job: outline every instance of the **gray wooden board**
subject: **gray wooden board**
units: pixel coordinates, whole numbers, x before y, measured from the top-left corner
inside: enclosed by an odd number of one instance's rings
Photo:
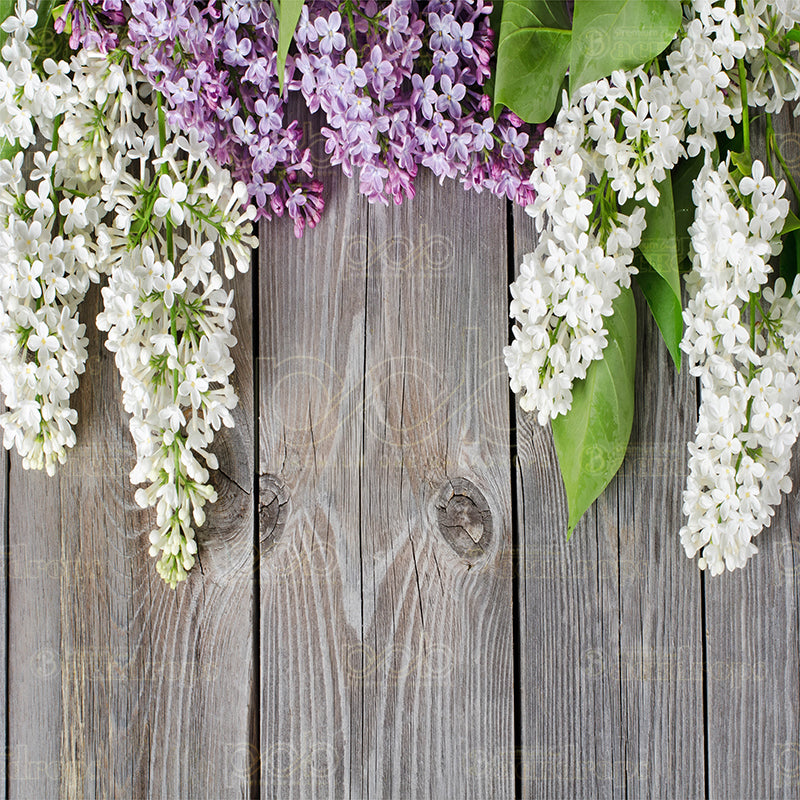
[[[709,797],[800,798],[800,636],[798,632],[800,600],[800,514],[797,489],[800,477],[796,452],[791,475],[794,489],[788,497],[784,496],[770,527],[763,530],[754,540],[759,551],[742,570],[714,577],[706,576],[706,634],[708,703]],[[787,110],[774,122],[779,144],[795,176],[800,166],[800,126]],[[764,158],[763,128],[754,139],[754,157]]]
[[[362,434],[361,411],[364,356],[364,266],[366,255],[367,209],[354,181],[344,180],[335,169],[323,173],[327,206],[320,225],[297,241],[287,220],[261,227],[259,294],[260,313],[259,372],[260,465],[259,504],[261,663],[261,798],[302,798],[361,795],[361,735],[363,708],[360,691],[352,688],[357,675],[361,622],[360,486]]]
[[[261,250],[261,449],[262,797],[508,797],[513,794],[512,661],[509,499],[508,406],[500,354],[505,335],[505,237],[503,204],[449,186],[445,194],[428,175],[420,177],[418,195],[399,209],[368,207],[354,185],[327,171],[328,207],[319,227],[296,243],[287,227],[265,230]]]
[[[684,558],[677,536],[681,521],[681,490],[686,461],[685,444],[693,431],[695,414],[694,384],[685,371],[679,378],[639,296],[639,350],[637,360],[636,409],[629,451],[619,474],[566,541],[567,505],[549,426],[543,428],[517,406],[517,507],[520,543],[517,562],[519,571],[521,734],[519,771],[523,797],[702,797],[704,773],[700,585],[696,567]],[[520,209],[515,209],[515,262],[536,245],[532,220]]]
[[[59,596],[60,574],[64,567],[61,558],[61,500],[58,478],[48,478],[44,473],[23,471],[18,455],[12,454],[10,462],[8,583],[8,731],[7,756],[8,794],[10,798],[39,798],[43,800],[60,797],[62,712],[61,693],[61,625]]]
[[[418,177],[417,197],[398,208],[370,208],[368,249],[362,536],[364,652],[381,654],[380,668],[365,671],[365,746],[368,796],[509,797],[513,794],[513,659],[511,570],[507,555],[511,541],[508,389],[501,353],[506,337],[506,240],[504,203],[487,193],[480,196],[452,184],[442,188],[428,171]]]
[[[0,759],[0,798],[6,799],[7,752],[6,735],[8,688],[7,677],[7,632],[8,618],[7,597],[8,543],[7,534],[8,510],[8,478],[9,456],[4,450],[0,448],[0,694],[2,701],[0,708],[0,751],[3,755]],[[0,412],[6,410],[0,401]]]
[[[78,444],[56,478],[22,471],[18,457],[12,456],[12,494],[10,536],[9,784],[11,797],[237,797],[248,794],[249,750],[248,711],[252,655],[252,468],[252,323],[249,275],[236,279],[239,345],[235,352],[240,403],[233,432],[225,429],[215,441],[222,468],[215,479],[220,497],[199,534],[199,561],[186,584],[173,592],[161,580],[147,551],[155,514],[138,508],[128,477],[135,457],[113,356],[103,346],[91,320],[87,325],[91,343],[87,372],[73,401],[79,413]],[[83,308],[82,319],[94,320],[100,292],[94,287]]]

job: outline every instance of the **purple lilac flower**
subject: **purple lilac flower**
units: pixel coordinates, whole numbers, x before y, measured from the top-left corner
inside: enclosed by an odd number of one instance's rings
[[[74,49],[82,46],[106,52],[116,47],[118,40],[114,27],[124,24],[125,20],[120,0],[102,0],[98,2],[91,0],[67,0],[54,26],[57,33],[64,33],[67,20],[71,20],[70,46]]]
[[[539,140],[539,128],[532,128],[507,111],[495,122],[491,116],[491,102],[483,88],[490,74],[493,34],[488,21],[492,6],[483,0],[393,0],[380,6],[372,1],[350,6],[345,16],[336,0],[318,0],[304,7],[296,35],[297,53],[291,89],[302,93],[311,111],[323,110],[327,122],[322,131],[331,163],[341,165],[346,175],[359,174],[361,191],[373,202],[401,202],[404,196],[413,196],[413,184],[419,165],[428,166],[440,179],[460,177],[464,187],[490,191],[525,205],[533,199],[532,152]]]
[[[420,165],[429,167],[439,178],[458,178],[467,189],[486,190],[523,204],[533,201],[532,154],[541,137],[541,126],[530,127],[508,111],[493,120],[490,99],[484,88],[490,73],[494,35],[489,22],[492,5],[486,0],[405,0],[345,2],[316,0],[304,6],[295,37],[296,51],[287,59],[288,90],[301,93],[311,113],[322,112],[324,148],[332,165],[339,165],[347,176],[358,175],[362,192],[374,203],[414,196],[414,180]],[[288,215],[294,220],[296,233],[316,223],[322,210],[321,185],[313,176],[308,149],[301,148],[300,124],[285,119],[285,97],[279,97],[276,62],[277,24],[271,3],[248,0],[128,0],[68,0],[62,20],[72,19],[74,41],[111,48],[121,39],[132,61],[167,99],[170,120],[197,132],[221,162],[230,164],[234,177],[244,181],[261,217]]]
[[[124,15],[119,0],[70,0],[61,19],[71,18],[77,45],[91,46],[100,40],[116,47],[119,41],[134,65],[165,97],[169,121],[185,129],[195,129],[217,160],[230,166],[234,178],[248,185],[248,199],[258,207],[258,216],[270,218],[288,213],[297,234],[317,223],[322,209],[321,184],[313,179],[308,148],[301,147],[302,132],[298,122],[286,120],[284,101],[279,97],[276,61],[277,25],[271,3],[230,0],[129,0]],[[334,46],[340,42],[333,34]]]

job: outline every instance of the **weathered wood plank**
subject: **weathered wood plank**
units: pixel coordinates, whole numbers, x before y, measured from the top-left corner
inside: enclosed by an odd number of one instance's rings
[[[8,596],[8,794],[10,798],[59,798],[60,789],[62,713],[61,708],[61,626],[59,602],[60,574],[64,568],[61,556],[61,500],[57,478],[48,479],[43,473],[23,471],[18,455],[12,454],[9,467]]]
[[[709,797],[796,798],[800,796],[800,674],[798,625],[800,530],[800,510],[793,496],[784,500],[770,528],[757,536],[758,554],[751,559],[744,570],[705,578],[709,775]],[[796,466],[792,476],[796,486],[800,476]]]
[[[795,456],[791,476],[795,490],[784,498],[771,525],[757,536],[755,543],[759,551],[742,570],[713,577],[705,575],[709,780],[710,797],[800,798],[800,613],[800,513],[797,490],[800,479],[800,463]],[[779,144],[796,176],[800,163],[800,126],[788,110],[775,121]],[[763,158],[763,129],[753,144],[762,151],[755,157]]]
[[[323,171],[327,206],[320,224],[297,241],[287,220],[261,227],[259,387],[260,452],[259,519],[261,609],[261,798],[361,797],[363,704],[358,674],[362,624],[362,564],[360,515],[363,425],[362,414],[365,322],[366,202],[358,195],[356,182],[345,180],[338,169]]]
[[[8,499],[9,457],[7,452],[0,450],[0,695],[3,699],[0,715],[0,753],[4,754],[0,762],[0,797],[4,800],[7,796],[6,782],[7,770],[7,748],[6,729],[8,704],[7,662],[8,661],[7,642],[8,610],[7,599],[8,564]],[[5,410],[0,401],[0,411]]]
[[[236,278],[239,345],[234,354],[241,402],[236,412],[237,428],[220,434],[214,450],[220,455],[219,498],[199,536],[199,562],[187,583],[173,592],[159,579],[146,549],[155,514],[136,507],[128,477],[135,460],[114,362],[90,322],[90,362],[75,401],[79,416],[77,449],[56,479],[21,473],[17,464],[12,467],[10,625],[10,785],[12,797],[155,796],[236,797],[248,794],[248,711],[252,653],[252,456],[252,322],[249,275]],[[91,291],[82,318],[92,320],[98,309],[99,291]]]
[[[511,545],[509,421],[508,390],[501,354],[506,337],[506,224],[504,203],[487,194],[479,196],[448,183],[442,188],[428,171],[418,177],[417,197],[398,208],[371,208],[368,245],[366,369],[362,533],[363,627],[364,757],[368,797],[513,797],[513,652],[511,569],[506,555]]]
[[[699,575],[695,564],[686,558],[677,536],[682,524],[682,492],[688,464],[687,442],[693,437],[696,415],[696,386],[686,367],[678,374],[642,296],[637,291],[638,341],[636,407],[629,451],[622,468],[617,487],[620,588],[619,605],[620,690],[623,751],[628,796],[698,798],[703,796],[705,771],[703,726],[702,615]]]
[[[678,378],[643,303],[638,301],[640,346],[637,360],[636,411],[629,453],[619,474],[566,542],[567,507],[551,433],[517,407],[517,492],[519,535],[519,582],[522,739],[519,769],[524,797],[703,796],[702,681],[699,579],[694,568],[685,563],[677,538],[681,517],[680,482],[685,460],[685,442],[692,433],[695,407],[693,384],[685,373]],[[531,219],[515,209],[515,254],[517,263],[536,241]]]
[[[510,570],[501,557],[510,543],[507,399],[498,357],[505,333],[504,217],[502,205],[422,180],[418,197],[397,210],[368,208],[352,183],[328,172],[329,204],[321,225],[297,244],[286,230],[274,230],[262,241],[261,378],[262,796],[310,797],[509,796],[513,793]],[[462,525],[477,536],[491,525],[484,555],[457,556],[446,536],[462,549],[468,536]],[[454,221],[482,219],[481,226],[455,230]]]

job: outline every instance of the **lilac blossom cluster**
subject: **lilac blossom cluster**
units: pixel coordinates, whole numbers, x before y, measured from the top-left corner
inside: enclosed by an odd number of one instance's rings
[[[63,33],[69,23],[70,31],[70,46],[74,49],[81,47],[91,50],[106,52],[117,46],[118,40],[116,28],[126,22],[122,9],[122,0],[101,0],[93,3],[82,0],[66,0],[61,13],[55,20],[55,29],[57,33]]]
[[[299,238],[306,226],[313,227],[319,219],[323,207],[321,183],[314,179],[309,149],[302,146],[302,130],[297,120],[286,120],[284,101],[279,96],[275,51],[279,29],[271,3],[255,3],[238,0],[196,2],[192,0],[129,0],[122,20],[119,0],[74,0],[70,4],[72,44],[95,43],[104,47],[123,47],[134,66],[164,97],[168,106],[167,121],[184,130],[195,130],[218,162],[229,165],[234,179],[245,183],[248,193],[245,201],[255,204],[260,218],[287,215],[292,219]]]
[[[373,0],[317,0],[304,6],[295,37],[297,53],[287,59],[288,90],[301,92],[310,110],[325,113],[322,135],[331,164],[340,165],[348,176],[358,173],[361,191],[372,201],[397,202],[414,195],[414,179],[421,164],[441,178],[459,178],[464,186],[526,204],[533,202],[532,157],[541,133],[506,110],[494,121],[487,86],[495,36],[490,26],[491,4],[482,0],[433,0],[427,3],[399,0],[379,4]],[[241,0],[131,0],[121,8],[120,0],[69,0],[59,24],[69,15],[73,44],[91,42],[103,47],[123,46],[134,65],[166,98],[171,123],[196,131],[218,161],[230,165],[234,177],[247,183],[248,198],[267,219],[285,212],[294,220],[296,235],[317,222],[322,211],[321,184],[314,177],[308,149],[302,148],[300,125],[286,119],[286,95],[279,95],[276,50],[278,27],[272,3]]]
[[[440,178],[459,178],[465,187],[488,191],[525,205],[533,200],[531,148],[539,141],[533,130],[512,113],[505,110],[495,122],[490,114],[491,100],[485,90],[493,49],[493,34],[489,21],[492,5],[481,0],[433,0],[425,4],[409,0],[394,0],[380,8],[374,0],[362,2],[323,0],[313,3],[313,17],[305,5],[296,34],[295,78],[289,87],[301,90],[311,111],[322,109],[328,122],[322,131],[330,159],[350,177],[358,168],[361,191],[372,201],[399,203],[414,194],[414,181],[419,165],[427,166]]]

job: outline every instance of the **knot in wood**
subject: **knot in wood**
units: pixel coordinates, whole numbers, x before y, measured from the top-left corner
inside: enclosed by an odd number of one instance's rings
[[[472,482],[465,478],[456,478],[443,485],[436,503],[438,527],[443,537],[460,557],[473,562],[485,554],[491,541],[493,530],[493,521],[487,500],[479,489]]]
[[[262,551],[269,551],[275,544],[279,538],[284,528],[288,510],[289,492],[282,480],[276,476],[268,473],[260,476],[259,483],[259,500],[258,504],[259,524],[259,539]]]

